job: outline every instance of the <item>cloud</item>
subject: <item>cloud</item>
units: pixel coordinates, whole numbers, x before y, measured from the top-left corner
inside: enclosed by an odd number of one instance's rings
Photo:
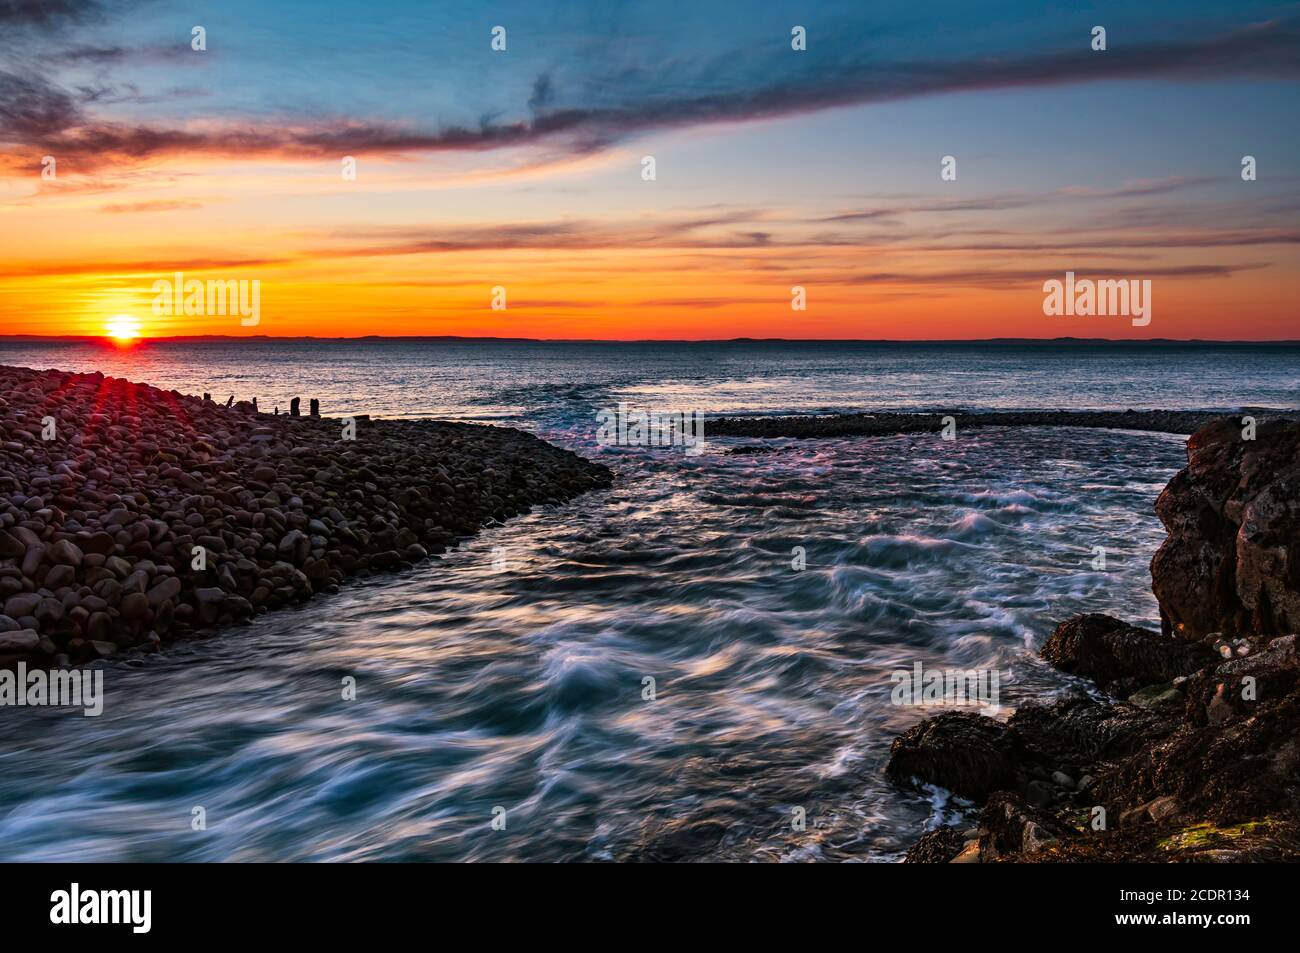
[[[65,91],[41,79],[24,77],[8,72],[0,71],[0,141],[46,141],[60,136],[86,120],[73,97]]]
[[[90,275],[99,280],[122,275],[170,278],[177,271],[189,273],[244,271],[248,269],[289,263],[292,259],[280,257],[262,257],[258,258],[244,258],[179,260],[162,258],[113,261],[109,260],[76,262],[36,262],[25,265],[9,265],[5,267],[4,279]]]
[[[1094,198],[1123,198],[1163,194],[1194,187],[1215,181],[1208,177],[1169,177],[1161,179],[1140,180],[1125,182],[1121,186],[1109,189],[1099,189],[1082,186],[1072,186],[1059,190],[1058,194],[1067,197]]]
[[[101,3],[91,0],[0,0],[0,25],[50,27],[70,22],[77,22],[99,15],[102,11]]]
[[[859,285],[883,284],[930,285],[983,288],[1041,284],[1048,279],[1060,279],[1064,269],[1037,268],[1017,270],[972,269],[966,270],[922,273],[902,272],[867,272],[823,279],[821,283]],[[1230,277],[1237,272],[1268,267],[1265,263],[1231,265],[1210,264],[1154,267],[1143,265],[1136,272],[1118,273],[1113,266],[1082,265],[1069,267],[1078,277],[1095,279],[1216,278]]]
[[[158,44],[132,47],[119,45],[105,46],[95,46],[83,45],[52,51],[42,56],[46,61],[61,65],[103,66],[145,62],[160,63],[172,63],[181,62],[195,64],[205,64],[211,54],[200,57],[195,56],[188,45],[183,43]]]
[[[41,80],[0,73],[0,130],[0,139],[12,144],[0,153],[0,170],[30,169],[42,154],[56,154],[69,171],[85,173],[109,166],[191,156],[256,160],[308,160],[345,155],[403,155],[457,151],[481,151],[556,142],[575,155],[599,150],[650,129],[768,119],[837,107],[965,91],[1146,78],[1213,79],[1228,77],[1293,77],[1300,74],[1300,33],[1294,20],[1275,20],[1233,32],[1186,41],[1119,45],[1101,55],[1083,48],[1029,56],[989,56],[963,60],[886,62],[874,57],[784,76],[775,63],[752,85],[726,86],[704,76],[691,83],[653,82],[639,71],[614,71],[609,82],[579,84],[595,102],[563,103],[556,83],[543,71],[531,86],[526,117],[505,122],[485,117],[475,125],[452,124],[431,130],[414,123],[360,121],[344,117],[302,120],[268,117],[255,120],[214,120],[176,125],[104,121],[80,112],[70,94]],[[96,53],[107,62],[120,54],[111,46]]]
[[[112,214],[127,214],[145,212],[159,212],[197,209],[203,207],[202,203],[189,200],[150,200],[137,202],[108,204],[100,208],[101,212]]]

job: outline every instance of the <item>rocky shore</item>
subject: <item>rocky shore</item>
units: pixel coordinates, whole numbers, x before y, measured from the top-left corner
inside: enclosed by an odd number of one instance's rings
[[[492,523],[612,483],[610,470],[515,429],[417,420],[355,420],[355,439],[345,439],[344,420],[259,413],[251,403],[226,405],[109,377],[0,366],[0,667],[76,665],[126,652],[149,651],[188,633],[236,622],[335,589],[356,574],[407,567],[433,556]]]
[[[953,416],[958,430],[994,426],[1001,427],[1046,426],[1102,428],[1192,434],[1221,415],[1208,411],[1132,410],[1122,411],[1017,411],[971,412],[955,409],[920,413],[864,413],[808,416],[767,416],[718,418],[707,422],[708,435],[766,438],[797,438],[889,435],[941,431],[946,416]],[[1275,416],[1279,412],[1265,408],[1243,408],[1242,415]]]
[[[1152,560],[1153,589],[1160,605],[1162,632],[1148,631],[1104,615],[1084,615],[1061,624],[1040,650],[1045,661],[1093,683],[1110,698],[1102,702],[1086,691],[1051,704],[1022,706],[1006,722],[959,710],[928,718],[895,739],[886,772],[900,784],[927,783],[943,787],[980,807],[978,821],[964,828],[945,826],[925,833],[907,854],[908,862],[1235,861],[1300,859],[1300,659],[1295,638],[1300,626],[1300,423],[1277,419],[1260,425],[1253,439],[1245,439],[1238,416],[1208,423],[1188,440],[1188,466],[1173,478],[1155,504],[1169,535]]]

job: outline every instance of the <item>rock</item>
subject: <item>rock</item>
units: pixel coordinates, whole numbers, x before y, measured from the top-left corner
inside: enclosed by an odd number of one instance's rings
[[[70,565],[56,565],[49,570],[44,581],[45,586],[51,589],[58,589],[72,584],[76,578],[76,570]]]
[[[1171,684],[1149,686],[1135,693],[1128,698],[1129,703],[1145,709],[1157,711],[1168,711],[1181,708],[1184,703],[1183,694],[1179,689]]]
[[[1088,698],[1066,698],[1052,705],[1021,705],[1008,720],[998,746],[1012,761],[997,768],[1004,789],[988,795],[980,825],[980,861],[1027,860],[1300,860],[1300,666],[1295,629],[1300,569],[1295,557],[1300,536],[1300,425],[1284,420],[1259,425],[1258,441],[1242,441],[1240,423],[1228,418],[1196,432],[1188,444],[1189,465],[1163,491],[1156,507],[1170,535],[1152,562],[1153,584],[1161,609],[1164,638],[1104,616],[1082,616],[1058,628],[1042,654],[1063,669],[1096,680],[1110,692],[1129,695],[1130,703],[1103,704]],[[1103,805],[1118,822],[1116,832],[1077,837],[1073,831],[1091,805]],[[1076,773],[1081,776],[1075,793],[1064,782]],[[1046,785],[1049,766],[1062,766],[1050,775],[1058,787]],[[950,848],[936,838],[926,849]]]
[[[904,861],[908,863],[949,863],[964,849],[965,841],[961,834],[953,827],[944,825],[926,833],[907,851]]]
[[[195,590],[194,594],[198,610],[198,616],[200,623],[207,625],[216,621],[220,616],[222,605],[226,598],[226,592],[220,588],[214,587],[203,587]]]
[[[1176,798],[1166,796],[1157,798],[1122,812],[1119,819],[1121,827],[1129,827],[1150,822],[1158,823],[1176,815],[1178,810],[1178,802]]]
[[[155,609],[179,595],[183,588],[180,578],[172,576],[164,579],[148,590],[147,597],[149,606]]]
[[[1164,630],[1186,638],[1198,638],[1218,631],[1230,639],[1242,635],[1270,636],[1300,632],[1300,495],[1296,490],[1300,476],[1300,423],[1280,419],[1258,425],[1255,440],[1244,440],[1239,417],[1229,417],[1200,429],[1188,440],[1188,466],[1172,479],[1156,502],[1156,510],[1169,534],[1151,562],[1153,589],[1159,602]]]
[[[41,601],[41,596],[33,592],[24,592],[10,597],[5,603],[4,614],[15,619],[34,616],[35,612]]]
[[[1129,705],[1105,705],[1084,697],[1075,697],[1061,700],[1049,706],[1034,704],[1023,705],[1008,719],[1007,728],[1015,737],[1021,750],[1048,764],[1085,765],[1124,756],[1143,749],[1173,731],[1175,726],[1169,720]]]
[[[1074,836],[1074,832],[1050,814],[1026,803],[1014,795],[1001,791],[991,797],[980,815],[980,835],[978,847],[981,862],[992,862],[1013,854],[1030,853],[1049,847],[1063,838]]]
[[[993,719],[967,712],[949,712],[923,720],[893,741],[886,770],[890,777],[902,781],[913,779],[945,788],[960,797],[980,802],[994,791],[1015,784],[1015,745],[1003,724]]]
[[[4,529],[0,527],[0,558],[19,558],[23,556],[26,551],[27,546],[17,538]]]
[[[1054,771],[1051,776],[1052,782],[1058,786],[1073,790],[1075,786],[1074,779],[1067,774],[1061,771]]]
[[[310,540],[301,530],[292,529],[282,537],[277,548],[278,553],[283,557],[289,559],[296,564],[300,564],[304,562],[310,552]]]
[[[0,367],[0,607],[18,629],[33,629],[77,664],[96,657],[95,643],[155,648],[165,638],[301,601],[371,567],[400,569],[488,525],[526,511],[535,503],[564,500],[613,481],[609,470],[512,428],[412,420],[364,421],[364,449],[339,440],[338,424],[317,418],[296,420],[259,414],[255,403],[220,405],[114,378]],[[31,422],[48,413],[57,417],[66,440],[40,441]],[[206,549],[206,564],[191,562],[199,545]]]
[[[91,534],[82,542],[82,549],[87,554],[108,556],[113,553],[116,539],[106,532],[100,531]]]
[[[28,580],[35,577],[39,568],[46,558],[47,548],[44,544],[38,543],[28,547],[24,555],[21,565],[22,573]]]
[[[147,595],[141,592],[131,592],[124,596],[120,605],[119,610],[123,618],[132,621],[139,621],[148,617],[150,610],[150,601]]]
[[[41,641],[40,635],[32,629],[21,629],[14,631],[0,632],[0,653],[28,653],[36,651]]]
[[[1036,808],[1048,808],[1057,801],[1057,791],[1049,784],[1043,781],[1033,780],[1026,785],[1025,797],[1027,801]]]
[[[1183,641],[1132,626],[1106,615],[1089,614],[1076,617],[1060,625],[1039,652],[1043,658],[1061,670],[1091,679],[1111,694],[1126,696],[1145,686],[1158,682],[1164,683],[1214,662],[1214,654],[1200,643]]]
[[[1232,714],[1219,721],[1201,715],[1199,722],[1187,720],[1171,735],[1100,771],[1095,787],[1097,803],[1117,804],[1126,809],[1142,806],[1162,797],[1173,797],[1183,814],[1218,823],[1235,823],[1295,811],[1295,779],[1300,776],[1300,746],[1293,740],[1300,735],[1300,692],[1295,689],[1293,680],[1290,693],[1254,702],[1251,715],[1243,717]],[[1190,697],[1188,703],[1190,713],[1197,699]]]
[[[106,640],[111,633],[112,617],[105,611],[92,612],[87,621],[86,630],[87,637],[92,640]],[[147,613],[147,604],[144,612]]]
[[[74,567],[80,567],[84,556],[83,551],[70,540],[64,539],[55,543],[49,552],[49,559],[57,565],[64,565]]]
[[[52,598],[42,598],[35,611],[35,617],[44,627],[49,628],[63,619],[65,614],[64,606],[59,600]]]

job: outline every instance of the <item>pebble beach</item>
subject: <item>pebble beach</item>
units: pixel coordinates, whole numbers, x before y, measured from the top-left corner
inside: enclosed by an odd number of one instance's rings
[[[419,420],[338,419],[259,412],[246,402],[228,405],[103,375],[0,367],[0,667],[20,663],[66,666],[154,648],[190,633],[243,620],[338,588],[348,577],[410,566],[442,553],[463,538],[539,504],[558,502],[611,482],[610,470],[515,429]]]

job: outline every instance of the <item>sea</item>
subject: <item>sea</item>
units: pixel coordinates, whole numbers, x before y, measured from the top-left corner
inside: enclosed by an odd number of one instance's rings
[[[433,417],[524,429],[613,468],[614,486],[498,524],[416,569],[359,579],[302,607],[105,667],[104,712],[0,707],[0,861],[897,861],[922,831],[941,823],[970,824],[973,808],[940,789],[895,784],[883,772],[893,737],[944,705],[899,698],[900,672],[997,672],[998,704],[965,704],[990,717],[1093,688],[1042,663],[1036,652],[1058,623],[1082,612],[1102,612],[1158,628],[1148,564],[1164,535],[1152,503],[1186,458],[1184,436],[1075,428],[1001,428],[901,436],[767,441],[708,435],[701,453],[675,447],[607,446],[598,439],[598,414],[616,408],[732,415],[890,410],[1300,407],[1300,348],[1283,346],[1068,343],[903,344],[835,342],[615,343],[442,340],[235,340],[105,343],[0,339],[0,364],[97,372],[285,413],[292,397],[319,399],[324,416]],[[766,453],[727,453],[760,442]]]

